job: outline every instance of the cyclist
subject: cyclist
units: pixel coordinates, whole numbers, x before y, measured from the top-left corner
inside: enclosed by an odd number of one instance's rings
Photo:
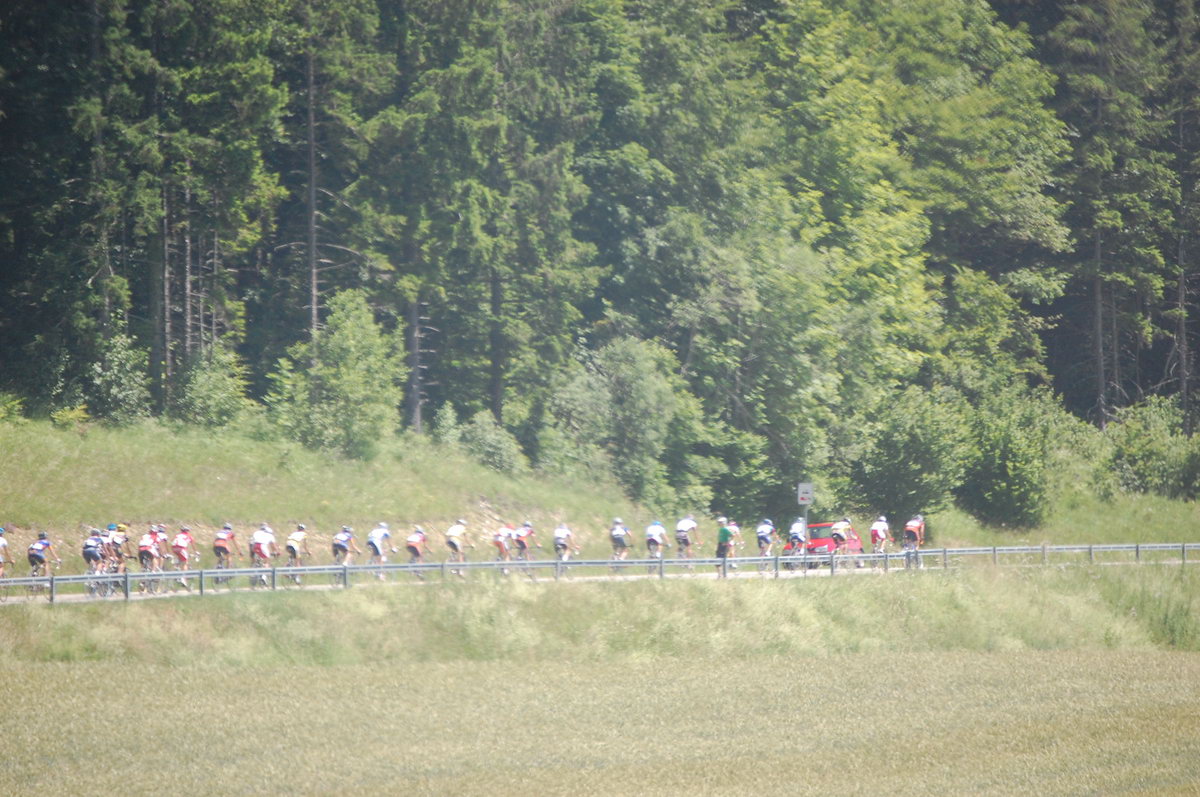
[[[903,535],[903,549],[905,553],[905,568],[912,566],[919,567],[920,561],[918,550],[924,541],[925,531],[924,520],[922,514],[917,514],[905,524]]]
[[[717,519],[719,526],[717,537],[716,557],[726,562],[740,536],[740,530],[736,524],[730,521],[723,516]],[[723,578],[726,574],[722,563],[717,563],[716,568],[718,576]]]
[[[82,555],[89,572],[99,572],[102,568],[102,564],[109,556],[109,544],[106,540],[104,534],[97,528],[91,528],[82,545]]]
[[[497,561],[511,561],[511,553],[512,541],[515,534],[515,530],[512,524],[503,524],[493,535],[493,544],[497,549]]]
[[[756,535],[760,558],[770,556],[772,547],[775,541],[779,539],[778,531],[770,519],[764,518],[756,528]]]
[[[115,572],[122,573],[126,570],[125,559],[134,557],[129,547],[128,524],[118,523],[109,536],[109,555],[111,560],[115,565]]]
[[[165,525],[161,524],[152,525],[152,535],[154,542],[154,549],[161,569],[163,562],[168,554],[168,545],[169,539],[167,534]]]
[[[398,550],[391,544],[391,537],[389,527],[386,522],[381,522],[368,533],[367,541],[369,556],[368,564],[376,564],[383,565],[386,561],[388,552],[394,553]],[[377,575],[379,580],[385,579],[382,570]]]
[[[698,525],[691,513],[676,524],[675,534],[678,556],[691,559],[693,555],[692,546],[703,544],[697,539],[692,538],[697,529]]]
[[[666,531],[661,521],[655,520],[645,529],[645,538],[648,557],[652,559],[661,558],[663,549],[667,547],[665,540]]]
[[[875,554],[881,554],[886,553],[888,544],[891,540],[890,529],[887,521],[886,516],[880,515],[875,522],[871,525],[870,530],[872,545],[872,552]]]
[[[0,526],[0,577],[4,576],[6,564],[16,564],[10,557],[8,543],[5,535],[5,529]]]
[[[852,529],[851,522],[849,517],[844,517],[841,521],[835,522],[830,529],[830,535],[835,544],[835,553],[841,553],[846,546],[846,541],[850,537]]]
[[[251,536],[251,557],[252,565],[258,567],[266,567],[272,557],[276,557],[279,555],[274,532],[267,523],[262,523],[259,528]]]
[[[54,556],[56,564],[61,564],[61,560],[58,556],[46,532],[42,531],[38,533],[38,538],[27,548],[27,558],[32,570],[30,575],[45,575],[48,556]]]
[[[414,526],[414,530],[406,539],[406,549],[410,555],[410,564],[418,563],[423,563],[424,555],[429,553],[427,543],[427,535],[421,526]]]
[[[140,537],[138,544],[138,559],[143,571],[151,571],[156,569],[161,558],[161,553],[159,549],[157,538],[157,526],[151,525],[148,531]]]
[[[184,571],[189,570],[191,558],[198,558],[199,553],[189,526],[183,525],[171,540],[171,548],[179,570]],[[185,579],[180,577],[178,583],[190,590],[192,585]]]
[[[466,528],[467,523],[465,519],[460,518],[445,531],[445,539],[447,547],[450,551],[449,561],[460,563],[465,562],[464,546],[468,544],[474,549],[474,543],[469,543]],[[462,576],[463,572],[459,569],[450,571],[454,574]]]
[[[350,564],[352,555],[361,555],[360,551],[355,543],[353,529],[348,526],[343,526],[339,532],[334,535],[332,542],[332,556],[335,564]]]
[[[299,566],[301,556],[311,556],[311,552],[308,546],[308,536],[305,524],[298,524],[295,530],[289,534],[286,540],[285,545],[288,555],[288,565],[292,567]]]
[[[532,523],[526,519],[520,527],[516,529],[513,535],[513,539],[517,552],[517,560],[527,560],[530,558],[529,549],[529,544],[536,536]],[[534,543],[538,549],[542,547],[540,543]]]
[[[618,560],[625,560],[631,545],[630,537],[632,536],[630,530],[625,526],[620,517],[614,518],[613,524],[609,531],[610,539],[613,550],[613,559]]]
[[[579,554],[579,548],[574,545],[572,532],[564,521],[558,525],[553,532],[554,548],[557,558],[562,561],[568,561],[573,547],[575,553]]]
[[[235,533],[231,524],[227,522],[214,536],[213,549],[218,568],[225,568],[230,566],[230,548],[231,544],[239,559],[244,558]]]

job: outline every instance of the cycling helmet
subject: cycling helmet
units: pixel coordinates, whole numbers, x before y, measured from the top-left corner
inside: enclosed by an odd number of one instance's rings
[[[762,524],[769,525],[774,525],[772,521],[768,518],[765,518],[762,520]]]
[[[232,526],[230,523],[226,523],[222,526],[224,530],[232,530]]]
[[[461,518],[456,521],[458,525],[466,525],[467,521]]]
[[[717,518],[717,522],[723,524],[727,523],[728,519],[724,516],[721,516]]]
[[[877,520],[879,522],[887,522],[886,518],[884,515],[880,515]]]
[[[189,532],[191,531],[190,526],[185,525],[181,527],[181,531],[185,532]]]
[[[381,528],[388,529],[389,527],[388,523],[384,522],[380,522],[379,525]]]
[[[115,525],[117,530],[123,532],[128,529],[128,525],[123,523],[119,523]]]
[[[842,518],[842,522],[850,523],[851,521],[849,517],[847,516]]]
[[[108,531],[113,531],[117,530],[117,525],[114,523],[110,523],[106,527]]]
[[[352,531],[352,528],[348,526],[345,525],[340,528],[344,532],[348,532]]]
[[[0,527],[0,536],[3,536],[5,533],[5,529],[2,527]]]
[[[306,530],[306,528],[305,524],[297,524],[297,530],[300,531]]]
[[[47,539],[48,535],[46,531],[41,531],[38,535],[38,539]]]
[[[613,522],[615,523],[613,524],[620,524],[622,523],[622,519],[620,517],[616,517]]]

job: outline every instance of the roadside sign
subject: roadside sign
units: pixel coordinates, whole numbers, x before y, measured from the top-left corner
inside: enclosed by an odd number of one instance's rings
[[[797,500],[799,505],[803,506],[807,506],[813,503],[813,483],[799,483],[797,490]]]

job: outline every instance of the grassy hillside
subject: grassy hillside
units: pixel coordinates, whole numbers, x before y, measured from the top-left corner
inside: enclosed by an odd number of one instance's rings
[[[469,519],[477,531],[500,521],[534,520],[543,530],[562,517],[586,539],[598,535],[617,514],[633,520],[645,517],[614,486],[534,476],[512,477],[487,469],[457,451],[440,448],[421,437],[402,437],[390,443],[384,454],[371,463],[352,462],[285,443],[268,443],[186,427],[175,431],[155,424],[120,430],[96,426],[81,432],[57,429],[46,423],[0,424],[0,525],[18,529],[18,542],[34,528],[49,528],[70,544],[72,553],[84,527],[113,521],[183,523],[212,528],[227,520],[241,525],[268,521],[278,529],[299,521],[326,532],[346,523],[363,530],[384,519],[401,529],[414,522],[439,531],[459,516]]]

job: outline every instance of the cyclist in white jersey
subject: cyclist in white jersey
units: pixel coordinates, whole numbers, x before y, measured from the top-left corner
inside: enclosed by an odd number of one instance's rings
[[[6,533],[4,528],[0,527],[0,577],[4,576],[6,564],[16,564],[10,557],[8,542],[5,536]]]
[[[367,534],[367,542],[370,555],[368,564],[381,564],[385,562],[387,552],[395,553],[397,549],[391,545],[390,529],[387,523],[381,522]]]
[[[770,519],[764,518],[756,528],[756,534],[760,557],[770,556],[772,547],[775,541],[779,539],[778,533],[774,525]]]
[[[692,545],[702,545],[701,541],[696,536],[698,525],[693,515],[689,514],[676,524],[675,535],[678,557],[690,558],[693,556]]]
[[[663,548],[669,547],[665,541],[666,529],[660,521],[654,520],[645,530],[645,538],[648,556],[650,558],[661,558]]]
[[[298,524],[295,531],[291,532],[287,538],[285,544],[289,558],[289,566],[299,566],[301,556],[311,556],[311,552],[308,545],[308,534],[305,524]]]
[[[620,560],[626,559],[631,543],[631,532],[619,517],[614,519],[613,524],[609,531],[610,539],[613,550],[613,559]]]
[[[580,549],[574,545],[572,532],[565,523],[561,523],[553,530],[553,539],[554,549],[558,558],[563,561],[569,560],[572,550],[578,555]]]

